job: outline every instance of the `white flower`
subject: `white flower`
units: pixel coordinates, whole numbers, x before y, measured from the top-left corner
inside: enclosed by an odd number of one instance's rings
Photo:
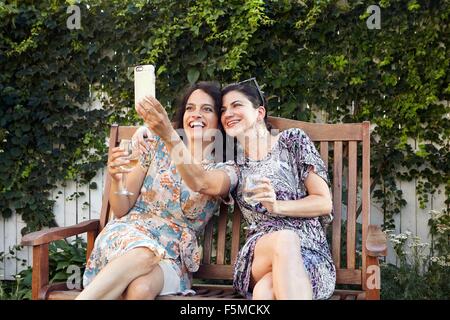
[[[434,220],[436,220],[443,216],[444,213],[436,210],[430,210],[431,219]]]
[[[397,238],[401,240],[405,240],[408,239],[408,236],[405,234],[402,233],[398,235]]]
[[[436,225],[437,231],[437,232],[442,234],[448,231],[450,228],[444,224],[438,224]]]
[[[438,262],[438,266],[439,265],[443,267],[447,266],[447,263],[443,260],[439,260]]]

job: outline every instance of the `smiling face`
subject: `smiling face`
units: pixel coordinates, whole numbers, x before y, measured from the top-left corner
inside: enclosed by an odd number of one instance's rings
[[[208,132],[213,132],[216,130],[207,130],[210,129],[217,129],[219,120],[214,107],[214,99],[208,94],[201,89],[197,89],[190,95],[187,101],[183,118],[183,127],[187,137],[190,141],[194,139],[205,139]]]
[[[232,137],[237,137],[251,133],[251,130],[255,129],[256,123],[261,121],[264,119],[265,111],[264,107],[261,106],[255,109],[251,101],[247,97],[247,96],[239,91],[231,91],[222,96],[221,121],[222,125],[227,134]]]

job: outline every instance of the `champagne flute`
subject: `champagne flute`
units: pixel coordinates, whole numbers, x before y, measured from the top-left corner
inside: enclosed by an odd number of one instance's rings
[[[121,168],[127,170],[133,169],[134,166],[136,166],[139,160],[139,151],[135,141],[126,139],[122,139],[119,146],[123,149],[126,154],[122,159],[130,161],[128,163],[121,165]],[[127,173],[122,173],[121,185],[119,190],[116,194],[128,196],[134,194],[126,189],[126,177]]]

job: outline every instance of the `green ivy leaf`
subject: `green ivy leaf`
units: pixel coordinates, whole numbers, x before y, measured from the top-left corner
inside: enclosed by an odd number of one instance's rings
[[[197,69],[192,68],[188,70],[187,78],[190,84],[193,84],[198,80],[200,73]]]

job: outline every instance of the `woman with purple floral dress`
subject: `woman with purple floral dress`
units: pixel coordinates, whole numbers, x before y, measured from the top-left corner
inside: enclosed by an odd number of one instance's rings
[[[234,192],[234,196],[249,227],[246,242],[238,254],[234,271],[234,288],[244,296],[255,299],[325,299],[330,297],[335,289],[336,271],[319,217],[324,216],[330,217],[332,206],[326,168],[315,147],[309,138],[301,129],[292,128],[275,135],[268,132],[266,121],[267,117],[264,98],[255,80],[256,87],[240,83],[228,86],[222,90],[222,109],[221,122],[227,134],[237,139],[239,145],[236,161],[239,168],[239,183]],[[245,183],[247,178],[253,176],[257,184],[250,187]]]
[[[246,221],[249,225],[247,239],[237,258],[234,271],[234,287],[244,296],[251,297],[249,290],[251,283],[251,273],[257,241],[263,236],[278,231],[290,230],[297,234],[286,234],[289,242],[293,237],[292,243],[298,242],[296,235],[302,240],[298,249],[310,280],[314,299],[325,299],[333,293],[335,282],[335,271],[325,235],[318,217],[310,218],[292,217],[271,213],[259,202],[253,206],[244,200],[244,184],[240,183],[234,192],[234,196]],[[283,131],[270,152],[262,160],[253,160],[245,156],[243,152],[239,152],[237,161],[240,169],[239,180],[245,182],[245,177],[253,175],[268,178],[273,186],[277,200],[296,200],[304,198],[308,195],[305,185],[305,181],[312,170],[321,178],[327,181],[327,173],[324,164],[310,139],[302,130],[294,128]],[[269,295],[263,298],[271,298],[274,289],[265,292]]]

